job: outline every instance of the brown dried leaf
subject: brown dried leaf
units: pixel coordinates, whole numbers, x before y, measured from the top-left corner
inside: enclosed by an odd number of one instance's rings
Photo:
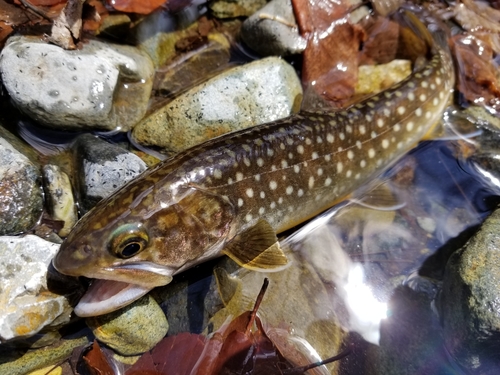
[[[457,62],[458,72],[458,89],[463,95],[465,99],[473,103],[481,105],[488,105],[496,109],[500,109],[500,87],[496,73],[496,69],[493,64],[493,54],[491,46],[489,44],[473,35],[457,35],[451,39],[453,54]]]
[[[112,368],[107,359],[101,350],[99,345],[95,340],[91,348],[83,357],[84,361],[87,363],[88,369],[92,375],[116,375]]]
[[[54,21],[49,39],[51,42],[65,49],[76,49],[76,44],[80,38],[82,27],[82,12],[84,0],[69,0],[63,10]]]

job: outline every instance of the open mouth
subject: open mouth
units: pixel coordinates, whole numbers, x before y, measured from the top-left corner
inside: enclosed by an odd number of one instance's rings
[[[87,317],[100,315],[112,312],[125,306],[133,302],[148,293],[153,288],[123,282],[99,279],[94,279],[87,291],[74,309],[75,314],[81,317]]]

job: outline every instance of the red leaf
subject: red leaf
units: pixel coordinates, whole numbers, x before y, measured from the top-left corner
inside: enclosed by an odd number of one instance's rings
[[[156,9],[164,4],[167,0],[107,0],[108,4],[118,11],[133,13],[144,14],[148,14],[152,12]]]
[[[91,348],[83,357],[83,358],[86,363],[90,373],[94,375],[114,375],[115,373],[112,368],[107,359],[101,350],[99,345],[95,340]]]

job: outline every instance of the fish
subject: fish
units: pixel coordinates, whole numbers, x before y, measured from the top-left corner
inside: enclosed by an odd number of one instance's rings
[[[403,12],[403,18],[430,46],[429,57],[409,77],[385,91],[340,111],[301,111],[286,118],[224,135],[201,144],[159,163],[100,202],[80,220],[65,240],[53,260],[53,267],[63,274],[94,279],[74,310],[77,315],[84,317],[104,314],[125,306],[149,292],[153,288],[170,283],[174,275],[210,259],[226,254],[242,266],[259,271],[279,270],[287,266],[287,258],[279,245],[277,234],[304,222],[346,198],[352,192],[383,171],[422,140],[438,123],[450,97],[454,83],[453,65],[444,34],[437,31],[430,32],[411,12]]]

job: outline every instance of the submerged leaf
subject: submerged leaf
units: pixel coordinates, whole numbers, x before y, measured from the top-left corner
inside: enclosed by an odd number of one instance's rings
[[[91,374],[100,375],[114,375],[115,373],[113,370],[106,357],[103,353],[97,341],[94,341],[90,349],[83,357]]]

